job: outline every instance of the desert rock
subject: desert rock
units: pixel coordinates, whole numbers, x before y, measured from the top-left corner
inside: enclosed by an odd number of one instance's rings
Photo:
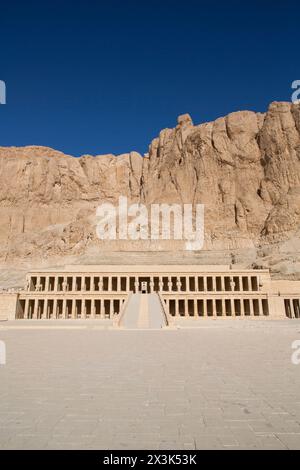
[[[137,243],[129,241],[104,242],[96,238],[95,225],[95,209],[102,201],[117,203],[119,195],[124,195],[132,202],[142,202],[148,206],[152,203],[205,203],[205,244],[203,253],[230,253],[232,258],[240,251],[251,253],[252,261],[247,258],[247,263],[251,262],[270,266],[277,275],[299,277],[300,189],[300,105],[282,102],[273,102],[265,114],[248,111],[234,112],[213,122],[194,125],[189,114],[179,115],[176,128],[162,130],[157,138],[150,143],[149,153],[144,156],[134,152],[117,156],[111,155],[84,156],[76,158],[45,147],[0,147],[0,215],[2,223],[0,229],[0,263],[5,264],[17,264],[25,261],[49,263],[71,256],[81,256],[92,251],[96,255],[109,251],[155,251],[159,250],[179,252],[184,249],[183,244],[167,241],[160,246],[147,241]]]

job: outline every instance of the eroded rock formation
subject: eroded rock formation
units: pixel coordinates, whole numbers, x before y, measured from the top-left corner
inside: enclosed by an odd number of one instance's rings
[[[0,260],[4,263],[17,263],[25,260],[50,262],[69,256],[79,256],[89,252],[99,256],[108,250],[176,250],[179,257],[180,244],[171,241],[158,246],[149,242],[104,242],[97,239],[95,228],[95,208],[103,201],[117,202],[119,195],[126,195],[130,201],[142,202],[148,205],[154,202],[205,203],[205,250],[231,253],[233,258],[238,251],[252,252],[252,262],[270,266],[284,276],[300,272],[300,255],[300,106],[283,102],[273,102],[265,114],[246,111],[232,113],[213,122],[194,125],[189,115],[180,115],[176,128],[163,130],[151,143],[148,154],[142,156],[135,152],[118,156],[111,155],[72,157],[45,147],[0,148]]]

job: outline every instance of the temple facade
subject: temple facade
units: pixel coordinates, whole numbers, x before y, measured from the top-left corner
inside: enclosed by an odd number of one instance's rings
[[[144,294],[157,293],[162,300],[165,310],[170,318],[238,317],[243,318],[300,318],[300,281],[273,281],[268,270],[258,269],[238,269],[227,266],[179,265],[146,266],[72,265],[56,271],[52,269],[32,271],[27,274],[24,289],[17,292],[5,292],[0,295],[0,318],[21,319],[110,319],[119,317],[126,304],[126,300],[133,293],[140,293]]]

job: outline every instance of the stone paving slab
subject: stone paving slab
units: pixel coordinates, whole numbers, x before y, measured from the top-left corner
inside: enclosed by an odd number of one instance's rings
[[[300,366],[291,364],[292,341],[300,338],[300,323],[279,321],[225,323],[212,321],[202,327],[168,331],[151,330],[122,331],[93,328],[70,329],[0,328],[0,340],[5,341],[7,352],[7,364],[0,367],[0,449],[249,449],[300,449]]]

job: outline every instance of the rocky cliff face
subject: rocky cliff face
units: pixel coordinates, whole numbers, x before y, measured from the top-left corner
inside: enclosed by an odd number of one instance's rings
[[[51,263],[72,256],[76,257],[91,253],[101,262],[101,253],[113,250],[177,250],[183,249],[183,243],[168,241],[160,243],[120,241],[106,242],[97,239],[95,227],[95,212],[98,205],[105,201],[116,203],[119,195],[126,195],[131,202],[156,203],[205,203],[205,239],[204,253],[230,253],[232,260],[241,255],[245,262],[268,265],[286,277],[300,272],[300,106],[289,103],[271,103],[266,115],[247,111],[233,113],[209,123],[194,126],[189,115],[179,116],[177,128],[163,130],[150,146],[148,154],[143,157],[135,152],[118,156],[113,155],[72,157],[45,147],[5,148],[0,146],[0,260],[4,263],[17,263],[23,261]]]

